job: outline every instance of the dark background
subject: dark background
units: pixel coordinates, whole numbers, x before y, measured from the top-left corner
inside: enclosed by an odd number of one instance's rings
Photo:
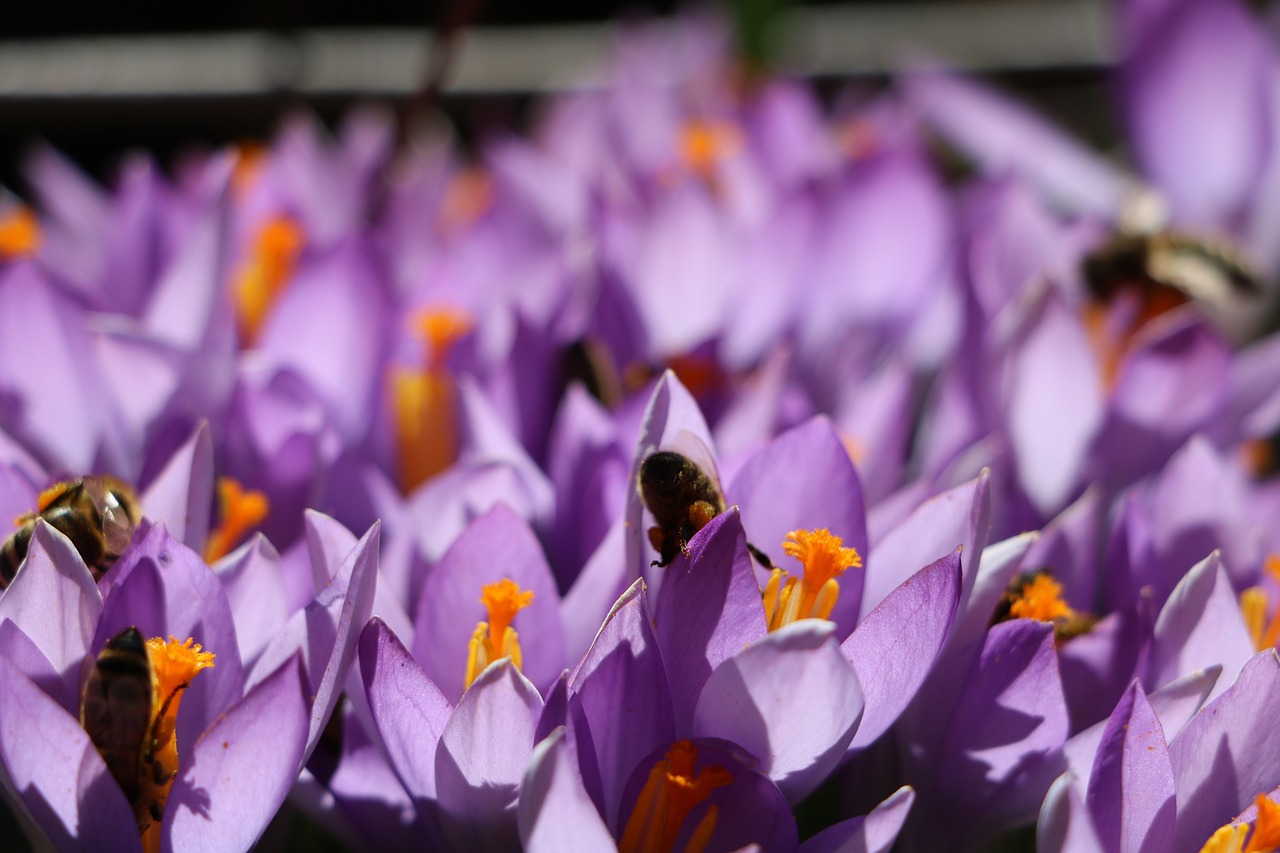
[[[401,27],[421,31],[450,32],[466,27],[523,26],[668,15],[691,4],[657,0],[648,3],[570,0],[549,3],[511,0],[430,0],[415,4],[377,0],[304,2],[300,0],[247,0],[194,4],[142,2],[40,2],[9,3],[0,20],[0,40],[31,40],[74,36],[218,32],[256,30],[286,35],[294,31],[317,28]],[[36,141],[51,143],[101,180],[109,182],[122,153],[139,148],[150,150],[162,165],[191,145],[216,146],[240,140],[269,138],[283,115],[300,108],[310,109],[331,125],[345,113],[354,99],[337,95],[307,96],[281,90],[248,97],[128,98],[0,98],[0,185],[27,196],[21,168],[24,152]],[[1105,145],[1115,139],[1101,72],[1097,67],[1058,67],[993,73],[995,82],[1035,105],[1093,143]],[[538,98],[519,92],[478,95],[444,94],[434,102],[447,115],[465,145],[500,128],[521,127]],[[730,0],[722,5],[757,11],[779,6],[787,0]],[[821,95],[832,98],[847,80],[814,80]],[[849,4],[850,0],[805,0],[807,6]],[[875,75],[858,81],[874,85],[886,82]],[[1025,0],[1030,5],[1051,5],[1055,0]],[[900,6],[915,0],[873,0]],[[390,98],[389,106],[400,109],[405,99]],[[872,0],[852,0],[862,6]]]

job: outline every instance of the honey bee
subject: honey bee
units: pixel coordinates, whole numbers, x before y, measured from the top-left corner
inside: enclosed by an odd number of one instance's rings
[[[96,579],[108,570],[128,545],[141,518],[139,503],[134,491],[120,480],[109,476],[86,476],[75,480],[56,484],[41,494],[37,510],[19,517],[15,522],[21,527],[0,545],[0,590],[8,586],[24,560],[38,519],[43,519],[70,540]]]
[[[651,565],[666,567],[679,552],[687,553],[688,541],[710,521],[726,509],[726,503],[717,484],[700,466],[684,455],[671,451],[658,451],[647,456],[642,462],[638,476],[638,488],[643,501],[658,524],[648,530],[649,542],[661,557]],[[763,552],[748,542],[747,548],[766,569],[774,565]]]
[[[109,639],[95,661],[85,686],[80,709],[81,723],[134,810],[140,830],[162,818],[163,797],[156,792],[176,773],[176,768],[166,770],[156,758],[160,746],[159,727],[172,702],[188,685],[180,684],[164,697],[158,696],[158,686],[145,640],[135,627],[129,627]]]
[[[1210,307],[1221,307],[1240,297],[1253,297],[1262,291],[1257,274],[1228,245],[1208,239],[1162,230],[1147,232],[1122,231],[1085,256],[1082,263],[1083,274],[1092,295],[1103,302],[1109,301],[1124,289],[1135,289],[1148,310],[1155,312],[1168,309],[1192,300]]]

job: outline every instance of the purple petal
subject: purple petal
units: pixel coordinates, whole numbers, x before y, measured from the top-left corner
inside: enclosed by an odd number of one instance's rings
[[[816,834],[801,845],[800,853],[888,853],[897,838],[914,802],[915,792],[908,786],[904,786],[885,799],[869,814],[840,822]]]
[[[1028,551],[1025,562],[1029,566],[1049,566],[1065,589],[1067,602],[1078,610],[1088,611],[1094,606],[1096,590],[1096,555],[1099,545],[1102,509],[1099,491],[1090,489],[1049,523],[1036,543]]]
[[[708,677],[717,666],[749,644],[766,635],[764,610],[738,512],[732,509],[709,522],[689,543],[689,556],[679,555],[666,571],[654,613],[655,635],[663,656],[679,735],[688,736],[696,702]]]
[[[1063,774],[1050,788],[1041,809],[1036,829],[1038,853],[1094,853],[1104,849],[1092,824],[1090,816],[1080,796],[1075,791],[1071,774]]]
[[[13,419],[6,419],[5,426],[28,446],[59,467],[78,472],[91,471],[103,427],[101,383],[85,329],[87,318],[80,308],[54,289],[30,264],[14,264],[0,274],[0,387],[21,406]]]
[[[1260,531],[1248,522],[1251,486],[1233,459],[1215,450],[1202,436],[1194,436],[1166,464],[1151,495],[1152,547],[1166,562],[1177,561],[1163,568],[1181,573],[1189,556],[1193,558],[1217,549],[1222,551],[1224,567],[1236,588],[1243,588],[1253,581],[1255,568],[1263,559]],[[1165,588],[1158,581],[1156,585],[1158,595]]]
[[[305,533],[315,590],[317,594],[336,578],[347,557],[356,546],[357,540],[354,534],[344,525],[328,515],[308,509],[305,514]]]
[[[176,727],[181,760],[185,761],[190,745],[234,702],[243,695],[244,679],[232,612],[221,582],[197,554],[168,535],[163,524],[157,524],[135,534],[133,542],[103,579],[104,605],[89,652],[95,656],[108,639],[128,627],[136,627],[145,637],[190,638],[217,656],[214,667],[200,675],[184,693]]]
[[[634,575],[628,571],[625,552],[627,535],[624,520],[618,519],[611,527],[565,596],[562,605],[562,615],[566,638],[567,660],[580,660],[587,650],[612,606],[625,592]]]
[[[909,76],[901,84],[912,107],[952,143],[977,160],[986,173],[996,175],[1012,173],[1034,185],[1053,198],[1075,210],[1108,218],[1118,214],[1129,181],[1119,170],[1067,134],[1025,108],[965,77],[943,72],[928,72]]]
[[[861,557],[867,557],[865,511],[860,483],[854,467],[829,418],[818,416],[782,434],[753,455],[736,475],[726,496],[741,506],[742,521],[753,544],[776,559],[790,531],[824,528],[841,537],[845,546],[856,548]],[[852,569],[840,578],[840,595],[831,618],[837,625],[837,636],[846,637],[856,623],[861,595],[862,570]]]
[[[736,262],[726,225],[707,195],[698,188],[686,185],[661,195],[648,223],[639,247],[634,283],[637,306],[650,332],[655,353],[661,357],[686,352],[715,335],[723,323],[732,292]],[[669,310],[675,303],[683,307],[678,312]]]
[[[1112,390],[1110,417],[1098,442],[1106,450],[1107,475],[1122,484],[1158,468],[1194,431],[1208,425],[1225,403],[1230,357],[1228,348],[1215,332],[1185,316],[1169,315],[1166,321],[1155,324],[1122,362]]]
[[[542,706],[538,692],[507,658],[490,665],[467,690],[446,725],[440,739],[435,762],[438,795],[446,834],[455,847],[494,850],[511,848],[517,842],[516,805],[518,787],[534,746],[533,735]]]
[[[0,618],[0,652],[16,669],[57,702],[69,713],[78,715],[80,702],[78,677],[73,684],[69,684],[63,674],[55,669],[39,646],[12,621]],[[74,674],[79,675],[79,667]]]
[[[1272,141],[1267,105],[1274,101],[1275,53],[1261,26],[1237,2],[1196,2],[1172,4],[1173,11],[1144,29],[1132,54],[1126,59],[1121,77],[1127,117],[1135,153],[1144,170],[1169,196],[1176,219],[1197,227],[1221,227],[1241,214],[1256,187],[1257,176],[1268,158]]]
[[[987,546],[983,553],[980,567],[968,602],[956,626],[952,643],[953,649],[965,646],[984,634],[989,626],[999,600],[1007,590],[1010,582],[1026,562],[1026,555],[1039,539],[1039,532],[1033,531]]]
[[[375,849],[404,849],[415,843],[421,843],[427,817],[419,814],[416,805],[389,764],[376,736],[372,734],[352,704],[342,710],[342,750],[338,765],[328,782],[328,787],[339,804],[350,805],[348,814],[361,840],[358,844]]]
[[[365,627],[360,639],[360,667],[376,727],[386,746],[389,760],[406,789],[418,800],[434,800],[436,795],[435,756],[438,742],[453,710],[448,701],[386,625],[376,617]]]
[[[346,557],[333,580],[302,610],[294,614],[281,632],[262,654],[249,676],[248,683],[253,684],[297,653],[303,653],[308,692],[314,703],[310,709],[311,721],[306,756],[314,749],[337,702],[353,658],[360,632],[371,615],[377,571],[380,524],[375,522]]]
[[[1010,350],[1009,434],[1023,489],[1041,513],[1048,516],[1062,508],[1078,488],[1086,454],[1103,420],[1104,403],[1101,376],[1092,347],[1079,318],[1048,288],[1028,319],[1023,334]]]
[[[247,543],[221,560],[216,573],[223,585],[235,620],[237,641],[245,666],[251,668],[279,631],[279,626],[287,622],[289,615],[281,558],[269,541],[260,534],[255,534]]]
[[[547,689],[567,666],[557,587],[537,538],[524,520],[504,504],[499,504],[470,524],[423,581],[414,622],[414,655],[427,674],[454,703],[464,693],[470,642],[478,623],[490,619],[482,599],[482,587],[507,578],[533,594],[532,603],[516,615],[513,625],[519,635],[523,658],[522,673],[540,689]]]
[[[607,412],[581,385],[573,384],[566,390],[553,427],[546,471],[556,486],[556,515],[550,546],[551,562],[563,589],[568,587],[622,512],[626,492],[627,460],[620,446],[614,425]]]
[[[383,327],[386,313],[378,284],[378,276],[369,257],[349,246],[318,263],[300,270],[271,312],[260,343],[264,364],[276,369],[290,368],[309,383],[327,403],[326,409],[347,439],[354,440],[365,433],[376,398],[380,398],[379,363],[386,341],[370,331]]]
[[[1274,721],[1280,716],[1280,661],[1274,649],[1257,654],[1245,665],[1235,683],[1202,710],[1169,745],[1178,797],[1175,849],[1195,851],[1212,832],[1243,810],[1258,792],[1271,790],[1275,781],[1276,767],[1280,765],[1280,741]]]
[[[220,261],[225,238],[220,207],[212,204],[192,229],[182,248],[157,282],[143,320],[145,328],[151,336],[184,352],[195,352],[210,336],[213,330],[227,327],[231,317],[231,303],[226,299],[222,277],[224,265]]]
[[[1160,685],[1193,670],[1220,665],[1223,671],[1214,695],[1219,694],[1231,684],[1242,667],[1254,654],[1253,646],[1243,622],[1236,596],[1215,552],[1196,565],[1184,576],[1169,598],[1156,621],[1154,639],[1143,681],[1149,685]]]
[[[850,748],[859,749],[870,745],[891,725],[914,697],[932,667],[949,635],[957,613],[961,582],[960,556],[958,551],[919,571],[888,595],[858,626],[840,648],[854,668],[863,691],[866,707]]]
[[[304,755],[308,725],[302,667],[292,659],[258,684],[214,723],[195,745],[172,789],[163,824],[165,850],[248,851],[262,834],[295,781]]]
[[[866,577],[861,609],[864,618],[893,590],[923,566],[929,565],[951,553],[959,546],[963,547],[961,558],[964,575],[962,602],[966,601],[979,569],[979,556],[985,546],[988,529],[989,499],[988,476],[985,472],[976,479],[933,498],[919,507],[901,524],[883,538],[866,560]]]
[[[209,425],[202,422],[190,439],[180,448],[142,494],[141,503],[148,518],[164,523],[174,537],[192,549],[203,549],[208,536],[214,490],[214,460]]]
[[[67,697],[79,697],[82,664],[90,646],[102,607],[102,598],[92,576],[74,547],[67,538],[41,519],[36,525],[25,562],[8,589],[0,599],[0,621],[9,620],[32,640],[62,679]]]
[[[0,656],[0,695],[4,695],[4,713],[0,731],[0,754],[6,787],[20,800],[30,818],[58,850],[140,850],[138,831],[131,809],[79,721],[15,669],[8,660]]]
[[[826,620],[802,620],[765,636],[719,666],[708,679],[695,708],[694,731],[699,736],[720,738],[737,743],[760,759],[762,771],[776,782],[793,804],[812,791],[834,768],[852,738],[863,709],[863,695],[852,667],[840,652],[833,635],[834,625]]]
[[[1149,648],[1151,637],[1151,618],[1145,605],[1115,611],[1103,617],[1088,632],[1058,646],[1059,664],[1073,732],[1106,717],[1133,678],[1142,656]]]
[[[956,823],[957,838],[980,837],[991,829],[1030,818],[1062,765],[1061,750],[1068,731],[1068,719],[1054,649],[1052,628],[1046,624],[1020,619],[993,625],[970,673],[952,716],[940,759],[939,786],[948,793],[946,803],[930,804]]]
[[[1086,804],[1104,849],[1154,853],[1171,849],[1175,811],[1174,777],[1167,746],[1160,723],[1140,686],[1135,682],[1124,695],[1107,723],[1098,749],[1089,783]]]
[[[660,653],[646,611],[643,581],[637,581],[619,600],[600,629],[590,649],[570,678],[571,713],[579,715],[589,730],[600,778],[607,825],[616,826],[623,788],[639,760],[675,738],[672,704]]]
[[[520,787],[518,810],[518,823],[521,842],[529,853],[560,853],[591,853],[612,848],[613,839],[585,789],[578,767],[576,758],[563,728],[559,728],[535,747]]]

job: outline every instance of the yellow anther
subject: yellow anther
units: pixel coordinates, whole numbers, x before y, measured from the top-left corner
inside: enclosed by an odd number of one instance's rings
[[[257,526],[266,518],[269,512],[269,501],[262,492],[255,490],[246,491],[238,481],[230,477],[219,477],[218,484],[222,522],[210,534],[204,550],[205,562],[212,563],[229,553]]]

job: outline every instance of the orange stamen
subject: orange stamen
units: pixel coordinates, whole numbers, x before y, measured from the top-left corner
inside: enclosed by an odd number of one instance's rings
[[[236,276],[234,287],[235,306],[242,339],[246,346],[251,346],[256,340],[271,310],[293,276],[298,259],[306,242],[304,233],[300,225],[285,214],[269,218],[258,230],[252,250]]]
[[[249,532],[261,523],[269,514],[269,501],[262,492],[255,490],[246,491],[238,481],[230,477],[219,477],[218,489],[222,511],[222,522],[209,536],[204,551],[205,562],[213,563],[227,554],[243,540]]]
[[[134,805],[145,853],[160,851],[162,825],[158,816],[163,813],[178,767],[178,753],[176,739],[176,720],[183,693],[197,673],[214,666],[215,654],[205,651],[190,638],[181,643],[171,636],[167,642],[160,638],[150,638],[146,642],[153,678],[152,717],[143,746],[143,760],[145,765],[141,774],[138,800]]]
[[[1248,823],[1228,824],[1218,829],[1202,847],[1199,853],[1276,853],[1280,848],[1280,806],[1273,802],[1265,795],[1259,794],[1255,799],[1257,814],[1252,825]]]
[[[460,170],[452,179],[447,189],[442,203],[438,221],[440,226],[446,230],[462,230],[473,225],[492,207],[494,196],[493,182],[489,175],[481,168],[469,167]]]
[[[41,233],[38,221],[33,211],[27,206],[17,206],[0,215],[0,259],[7,261],[34,255],[38,249],[41,241]]]
[[[457,344],[472,328],[470,317],[459,309],[441,308],[421,312],[414,317],[415,331],[423,340],[426,351],[425,368],[394,368],[391,374],[391,395],[399,461],[399,480],[402,491],[407,494],[423,482],[450,467],[458,457],[460,441],[458,430],[458,392],[456,380],[448,366],[449,356]]]
[[[505,657],[510,658],[517,669],[522,668],[522,652],[517,633],[511,626],[517,613],[532,603],[535,594],[530,590],[521,590],[518,584],[506,577],[496,583],[484,585],[481,600],[488,613],[488,622],[478,622],[469,644],[467,668],[464,689],[469,687],[490,663]]]
[[[735,126],[727,122],[691,121],[682,128],[679,145],[681,163],[688,172],[709,179],[720,162],[737,153],[742,146],[741,134]]]
[[[667,853],[672,850],[687,818],[694,808],[707,800],[715,789],[733,783],[733,774],[719,766],[705,767],[695,774],[697,747],[689,741],[683,740],[673,744],[664,757],[655,763],[627,821],[618,848],[621,853]],[[711,805],[691,835],[685,850],[699,853],[707,847],[714,830],[719,811]]]
[[[1075,613],[1063,599],[1061,584],[1048,574],[1040,574],[1024,587],[1018,597],[1010,606],[1010,615],[1014,618],[1025,618],[1048,622],[1071,618]]]
[[[783,545],[784,552],[802,562],[804,573],[799,579],[780,569],[774,569],[763,595],[769,630],[773,631],[804,618],[828,619],[837,602],[839,593],[838,578],[849,568],[858,568],[863,565],[856,548],[844,547],[840,537],[823,528],[811,531],[800,530],[792,531]]]

